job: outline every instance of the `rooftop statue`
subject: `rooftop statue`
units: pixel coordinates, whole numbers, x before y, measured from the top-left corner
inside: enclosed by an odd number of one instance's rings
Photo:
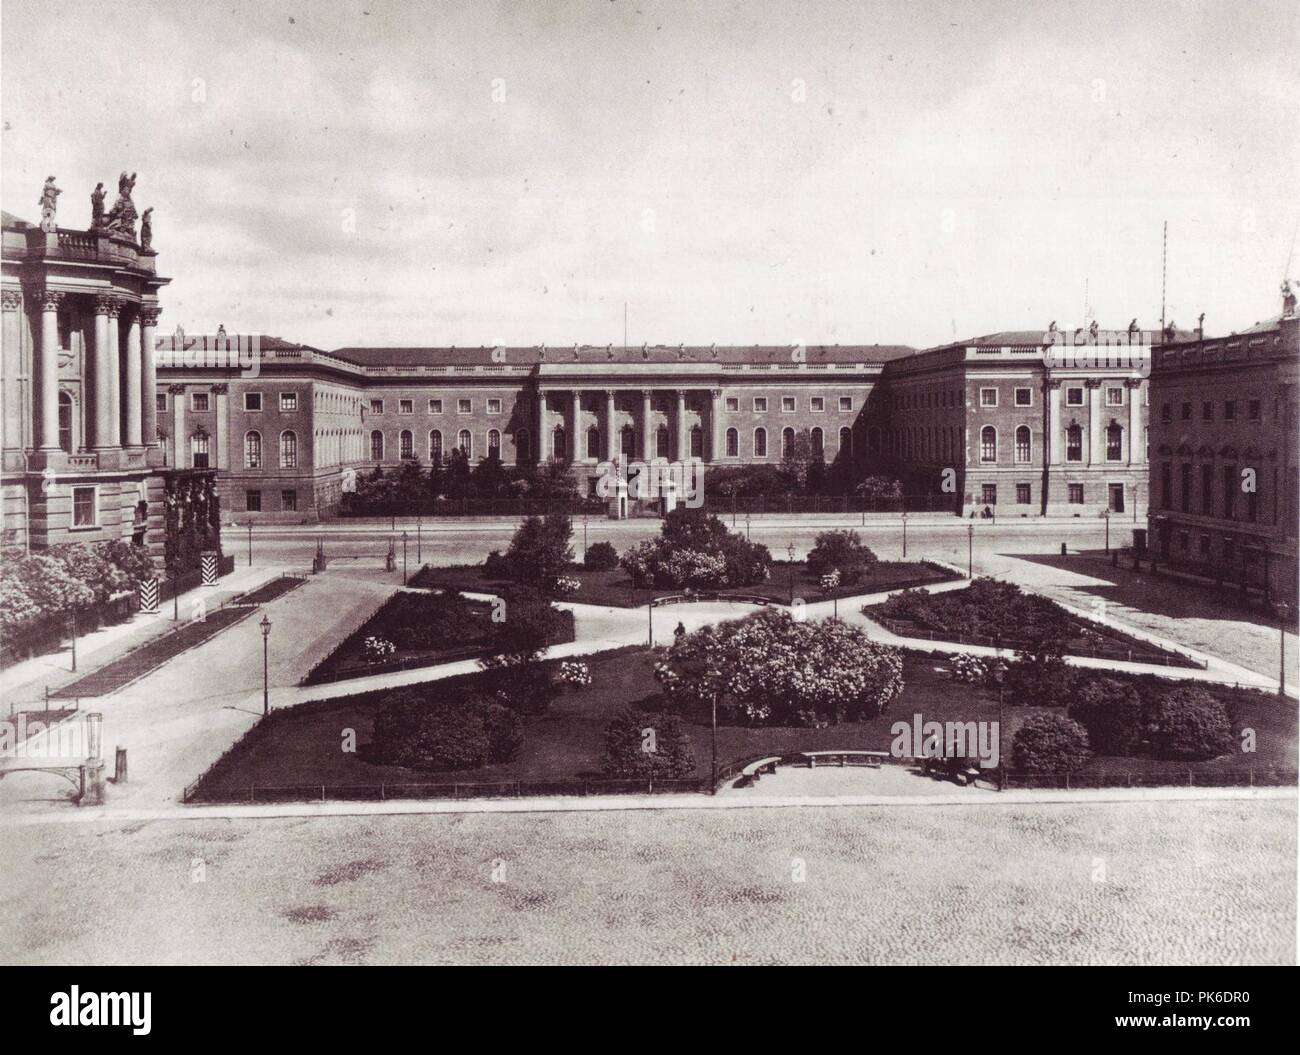
[[[1296,296],[1292,290],[1288,280],[1284,279],[1281,286],[1281,291],[1283,298],[1283,305],[1282,316],[1289,319],[1295,317],[1296,313],[1297,300]]]
[[[152,241],[152,228],[151,215],[153,211],[153,206],[145,209],[141,217],[140,242],[140,248],[143,250],[150,250]]]
[[[105,194],[103,182],[98,182],[91,194],[92,218],[92,229],[99,228],[104,225],[104,209]]]
[[[128,176],[127,172],[122,172],[119,178],[119,193],[114,205],[106,216],[104,225],[110,233],[129,235],[133,240],[135,236],[135,222],[138,215],[131,197],[137,176],[134,172]]]
[[[55,184],[55,177],[50,175],[45,182],[39,202],[41,209],[41,216],[40,229],[48,233],[57,231],[56,213],[57,207],[57,198],[62,192]]]

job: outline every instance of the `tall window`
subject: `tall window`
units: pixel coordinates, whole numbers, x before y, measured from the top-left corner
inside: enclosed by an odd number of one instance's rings
[[[458,432],[457,444],[465,456],[467,460],[472,460],[473,449],[472,436],[468,429],[463,429]]]
[[[767,434],[765,428],[759,427],[754,430],[753,443],[754,458],[767,458]]]
[[[402,430],[399,435],[399,458],[406,460],[413,459],[415,455],[414,449],[413,434],[410,430]]]
[[[600,455],[600,435],[599,428],[595,426],[588,427],[586,435],[586,457],[589,459],[599,459]]]
[[[1236,465],[1223,466],[1223,497],[1224,517],[1228,519],[1235,519],[1235,502],[1238,478]]]
[[[443,451],[443,438],[440,430],[434,429],[429,434],[429,456],[431,464],[436,465],[440,465],[442,461]]]
[[[384,457],[384,436],[382,431],[376,429],[371,432],[370,437],[370,444],[371,460],[376,461],[382,461]]]
[[[782,430],[782,458],[793,458],[795,454],[795,431],[792,427],[787,427]]]
[[[625,458],[632,459],[636,457],[636,438],[634,428],[630,425],[624,425],[620,431],[620,452]]]
[[[1213,516],[1213,465],[1206,464],[1201,466],[1201,515]]]
[[[698,424],[691,427],[689,434],[689,449],[691,457],[702,459],[704,455],[703,444],[703,433],[702,429]]]
[[[811,430],[810,439],[811,452],[814,458],[824,458],[824,437],[823,430],[819,427],[815,427]]]
[[[1027,463],[1031,461],[1032,454],[1031,447],[1032,440],[1030,427],[1022,425],[1017,427],[1015,435],[1015,460],[1019,463]]]
[[[662,458],[667,458],[670,456],[669,449],[669,431],[666,425],[660,425],[656,431],[656,456]]]
[[[1190,464],[1182,464],[1180,468],[1180,508],[1182,512],[1191,512],[1192,504],[1192,468]]]
[[[488,457],[491,459],[499,459],[501,438],[499,430],[493,429],[488,431]]]
[[[61,450],[70,455],[73,451],[73,407],[71,395],[66,392],[58,392],[58,444]]]
[[[556,426],[553,431],[552,457],[554,461],[561,462],[566,460],[567,447],[565,430],[563,426]]]
[[[530,434],[526,428],[522,428],[517,431],[515,436],[516,458],[518,461],[527,462],[530,457]]]
[[[284,431],[280,438],[280,468],[297,468],[297,453],[296,434],[292,431]]]
[[[193,468],[209,468],[209,436],[201,430],[192,435],[190,439],[191,453],[191,463]]]
[[[81,486],[72,488],[73,498],[73,527],[91,527],[97,525],[96,490],[95,486]]]
[[[980,461],[986,463],[992,463],[997,461],[997,438],[996,429],[992,426],[986,426],[981,429]]]
[[[1066,435],[1066,462],[1082,462],[1082,427],[1076,424],[1068,427]]]
[[[1122,427],[1117,424],[1112,424],[1106,428],[1106,455],[1107,461],[1119,462],[1122,458]]]
[[[245,434],[244,453],[245,467],[249,469],[260,469],[262,465],[262,439],[259,431],[251,431]]]
[[[1162,508],[1171,509],[1173,504],[1172,493],[1172,466],[1168,463],[1164,463],[1161,467],[1161,502]]]
[[[852,430],[848,427],[841,427],[839,431],[839,453],[841,457],[852,457],[853,451]]]
[[[729,458],[734,458],[739,456],[738,430],[733,427],[726,430],[725,439],[725,456]]]

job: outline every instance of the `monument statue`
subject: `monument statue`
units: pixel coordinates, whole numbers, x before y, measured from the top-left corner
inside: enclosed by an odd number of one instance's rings
[[[105,193],[103,183],[99,182],[91,193],[92,216],[92,229],[104,226],[104,209]]]
[[[1296,313],[1297,299],[1295,294],[1292,290],[1288,280],[1284,279],[1281,286],[1281,291],[1283,298],[1283,304],[1282,317],[1289,319],[1295,317]]]
[[[104,227],[112,233],[129,235],[133,240],[135,236],[135,222],[138,215],[131,197],[137,174],[122,172],[119,178],[119,192],[113,207],[106,215]]]
[[[41,215],[40,228],[47,233],[57,232],[56,212],[57,208],[57,198],[62,192],[55,184],[55,177],[50,175],[45,182],[39,202],[41,209]]]
[[[145,209],[141,217],[140,240],[140,247],[143,251],[151,249],[152,235],[152,229],[151,214],[153,211],[153,206]]]

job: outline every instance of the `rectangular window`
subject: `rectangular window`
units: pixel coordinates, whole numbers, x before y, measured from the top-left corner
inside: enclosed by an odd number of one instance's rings
[[[1259,421],[1261,418],[1261,402],[1257,399],[1253,399],[1248,402],[1248,420],[1253,421]]]
[[[96,490],[94,486],[73,487],[73,527],[94,527],[97,523]]]
[[[1199,538],[1199,546],[1200,552],[1203,557],[1208,557],[1210,553],[1210,536],[1206,534],[1201,534]]]
[[[155,397],[156,412],[160,414],[165,414],[167,410],[167,395],[164,393],[158,393]]]
[[[768,400],[764,397],[753,397],[753,411],[757,413],[763,413],[767,411],[768,407]]]
[[[1226,400],[1224,403],[1224,420],[1228,421],[1235,420],[1235,416],[1236,404],[1235,400]]]
[[[1172,423],[1172,408],[1170,403],[1163,403],[1161,410],[1161,419],[1163,423]]]
[[[1066,406],[1072,406],[1079,407],[1084,405],[1084,389],[1081,387],[1067,387],[1066,392]]]
[[[487,413],[491,415],[499,415],[502,411],[502,401],[498,398],[489,398],[487,401]]]
[[[1082,484],[1078,483],[1070,483],[1068,486],[1068,500],[1069,504],[1079,505],[1084,503],[1084,489]]]
[[[997,505],[997,484],[985,483],[982,487],[981,495],[983,504],[989,506]]]
[[[737,397],[727,397],[725,401],[725,409],[729,412],[738,412],[739,406],[739,401]]]
[[[384,413],[384,403],[383,399],[374,399],[372,398],[369,403],[371,415],[372,414],[380,415]]]
[[[1161,466],[1161,504],[1163,509],[1172,509],[1172,469],[1170,464],[1166,463]]]
[[[262,409],[262,396],[260,392],[246,392],[244,395],[244,410],[247,412],[260,412]]]
[[[810,409],[814,412],[824,412],[825,406],[825,401],[823,397],[811,397],[810,402]]]
[[[1201,515],[1213,516],[1213,465],[1202,465],[1201,470]]]
[[[1213,411],[1213,401],[1203,401],[1202,408],[1202,421],[1213,421],[1214,416]]]
[[[1223,466],[1223,499],[1224,517],[1228,519],[1235,519],[1235,501],[1238,479],[1236,465]]]
[[[246,507],[246,511],[251,512],[260,512],[262,508],[260,490],[249,490],[245,492]]]
[[[297,511],[297,495],[296,490],[283,490],[281,494],[282,511]]]
[[[980,406],[991,408],[998,406],[998,393],[996,388],[980,388]]]
[[[463,398],[457,400],[458,413],[463,414],[468,414],[472,412],[472,401],[467,398]]]
[[[408,415],[413,414],[413,400],[409,399],[399,399],[398,404],[398,413],[401,415]]]
[[[296,412],[297,408],[297,392],[281,392],[279,398],[280,412]],[[380,401],[380,411],[382,414],[382,401]]]
[[[1180,508],[1183,513],[1191,512],[1192,504],[1192,466],[1184,463],[1180,468]]]
[[[191,407],[194,412],[205,412],[209,410],[209,394],[205,392],[195,392],[191,394]]]
[[[1106,406],[1111,407],[1123,406],[1123,397],[1124,391],[1122,387],[1107,387],[1106,392]]]
[[[1191,402],[1182,402],[1180,410],[1180,420],[1184,421],[1188,421],[1192,419],[1192,406]]]
[[[1027,407],[1032,406],[1032,388],[1018,388],[1015,389],[1015,395],[1014,399],[1016,407]]]
[[[428,412],[432,414],[443,414],[443,401],[440,399],[430,399],[428,402]]]
[[[57,318],[59,348],[63,350],[71,350],[72,344],[73,319],[69,313],[59,312]]]
[[[1067,429],[1066,448],[1066,461],[1071,462],[1082,462],[1082,428],[1076,425]]]
[[[853,410],[853,401],[851,396],[840,396],[838,401],[839,411],[846,412]]]
[[[796,407],[796,401],[794,396],[783,396],[781,399],[781,409],[783,413],[790,413],[795,411]]]
[[[1024,505],[1030,504],[1032,500],[1032,496],[1031,485],[1027,483],[1020,483],[1016,485],[1016,500],[1017,504]]]

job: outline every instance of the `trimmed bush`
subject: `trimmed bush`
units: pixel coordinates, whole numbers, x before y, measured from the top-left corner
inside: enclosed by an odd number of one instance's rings
[[[373,753],[376,760],[387,764],[434,770],[453,770],[478,768],[485,764],[489,753],[489,743],[483,711],[463,700],[434,700],[412,691],[400,694],[376,715],[373,728]]]
[[[674,714],[662,712],[654,714],[628,709],[617,714],[607,725],[605,735],[605,754],[603,769],[606,774],[617,777],[667,779],[688,777],[694,773],[695,765],[689,738],[682,720]]]
[[[807,558],[808,571],[818,578],[838,570],[841,584],[852,585],[862,580],[877,563],[877,558],[871,550],[863,545],[857,531],[846,530],[821,532]]]
[[[1142,718],[1142,702],[1136,689],[1130,684],[1115,679],[1102,677],[1089,680],[1078,688],[1074,700],[1068,705],[1068,715],[1081,723],[1087,731],[1092,749],[1099,754],[1124,756],[1133,754],[1144,737],[1144,724]]]
[[[1066,663],[1059,652],[1047,649],[1034,652],[1020,652],[1014,661],[1007,664],[1004,680],[1008,702],[1016,705],[1027,706],[1066,707],[1072,700],[1077,679],[1076,669]]]
[[[598,542],[588,547],[584,557],[584,565],[588,568],[594,570],[609,570],[618,566],[618,554],[614,547],[609,542]]]
[[[1039,714],[1027,719],[1012,739],[1012,762],[1015,769],[1038,772],[1071,772],[1086,766],[1091,754],[1087,730],[1078,722],[1057,714]]]
[[[1153,752],[1157,757],[1182,760],[1206,760],[1228,753],[1233,747],[1232,727],[1226,710],[1221,702],[1203,689],[1189,686],[1172,690],[1161,698],[1156,707],[1151,737]]]

